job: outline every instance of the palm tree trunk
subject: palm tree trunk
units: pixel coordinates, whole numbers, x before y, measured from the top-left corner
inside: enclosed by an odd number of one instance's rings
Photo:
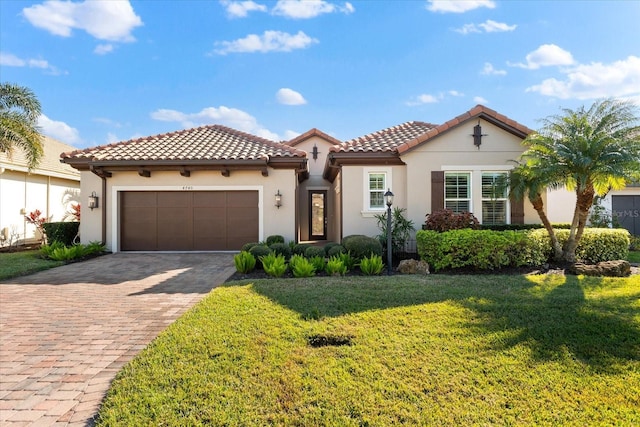
[[[570,232],[569,238],[563,248],[563,255],[564,260],[570,263],[576,263],[576,256],[575,252],[583,234],[587,220],[589,211],[593,203],[595,192],[593,185],[589,183],[584,190],[580,191],[578,188],[576,191],[576,206]]]
[[[553,251],[553,257],[554,261],[560,261],[563,255],[563,251],[561,246],[558,241],[554,230],[544,210],[544,203],[540,194],[539,193],[531,197],[531,194],[529,198],[532,205],[538,214],[550,237]]]

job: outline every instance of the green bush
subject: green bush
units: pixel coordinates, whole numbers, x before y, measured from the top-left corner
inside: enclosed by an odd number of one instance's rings
[[[324,248],[321,247],[311,246],[307,248],[306,249],[304,255],[307,258],[320,257],[324,258],[325,254]]]
[[[266,241],[266,245],[269,246],[270,246],[276,243],[285,243],[285,240],[283,236],[279,235],[271,235],[267,237]]]
[[[594,228],[585,228],[583,235],[576,250],[576,258],[581,261],[587,263],[594,263],[613,260],[626,259],[630,244],[630,235],[628,231],[624,229]],[[535,230],[531,232],[531,237],[539,242],[545,249],[547,258],[551,256],[551,246],[550,239],[546,230]],[[560,244],[564,245],[568,238],[570,230],[560,229],[555,231]]]
[[[481,225],[481,229],[491,230],[496,231],[504,231],[511,230],[516,231],[525,230],[544,229],[544,226],[541,224],[495,224],[491,225]],[[571,225],[570,223],[553,223],[552,226],[556,229],[570,229]]]
[[[292,249],[292,254],[303,255],[304,257],[305,251],[307,248],[313,246],[309,244],[298,243],[300,244],[295,244]]]
[[[80,222],[46,222],[42,224],[42,226],[46,234],[48,243],[59,242],[66,246],[71,246],[74,244],[74,240],[78,233]]]
[[[250,252],[242,251],[234,256],[234,263],[237,271],[241,273],[245,273],[245,274],[250,272],[255,268],[256,264],[256,259]]]
[[[324,247],[326,257],[327,256],[329,256],[329,252],[333,247],[340,246],[340,244],[335,242],[329,242],[331,243],[327,243]]]
[[[634,251],[640,251],[640,236],[632,235],[630,237],[630,243],[629,250]]]
[[[256,267],[261,268],[262,268],[262,266],[261,257],[265,256],[271,253],[271,249],[265,245],[263,245],[259,244],[254,246],[249,249],[249,253],[251,253],[256,259],[257,260]]]
[[[350,271],[354,269],[354,268],[357,264],[358,260],[352,256],[350,252],[343,252],[345,253],[341,253],[337,254],[337,256],[343,263],[347,269],[347,271]]]
[[[293,255],[289,263],[289,266],[295,278],[307,277],[311,277],[315,275],[316,269],[312,262],[308,259],[300,255]]]
[[[40,249],[40,256],[43,258],[50,258],[50,256],[53,252],[55,250],[59,248],[64,248],[65,246],[62,242],[58,241],[53,241],[53,242],[41,246]]]
[[[251,248],[255,246],[260,245],[260,243],[256,242],[245,243],[241,248],[241,252],[242,251],[248,252]]]
[[[346,249],[342,245],[338,244],[333,245],[330,249],[326,250],[327,257],[335,256],[338,255],[342,253],[346,253]]]
[[[275,253],[271,252],[269,254],[261,257],[260,258],[264,271],[269,275],[273,277],[282,277],[287,270],[287,266],[286,261],[284,256],[280,254],[276,255]]]
[[[431,230],[421,230],[416,234],[418,251],[421,258],[429,263],[435,270],[465,268],[480,270],[492,270],[510,266],[512,267],[529,265],[534,266],[543,264],[547,260],[548,256],[543,242],[529,237],[530,232],[478,230],[464,229],[460,230],[453,230],[441,233]]]
[[[347,273],[348,270],[342,259],[338,256],[330,256],[326,264],[325,270],[328,275],[333,276],[341,276]]]
[[[291,251],[290,246],[284,243],[274,243],[269,246],[269,250],[270,248],[274,253],[283,255],[287,261],[291,256]]]
[[[383,265],[382,257],[378,255],[372,254],[368,257],[366,257],[361,260],[359,265],[361,270],[364,275],[378,275],[382,272],[384,264]]]
[[[356,238],[367,237],[363,235],[349,235],[344,237],[343,238],[341,243],[343,247],[344,246],[345,246],[348,241],[354,238]]]
[[[84,258],[91,255],[99,254],[105,251],[105,247],[102,243],[96,242],[91,242],[87,245],[83,245],[81,244],[66,246],[59,241],[54,241],[52,244],[44,245],[40,248],[40,253],[42,258],[55,260],[56,261],[69,261]]]
[[[351,255],[359,261],[360,260],[373,254],[382,256],[383,247],[378,239],[365,236],[355,236],[348,239],[345,239],[343,245],[347,251],[351,253]]]
[[[320,271],[324,270],[325,264],[325,260],[324,256],[315,256],[307,259],[312,263],[316,271]]]

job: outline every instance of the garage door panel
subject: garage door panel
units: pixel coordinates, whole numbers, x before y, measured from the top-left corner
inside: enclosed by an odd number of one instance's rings
[[[630,195],[628,196],[612,196],[612,206],[613,216],[622,227],[628,230],[631,234],[640,235],[640,195]]]
[[[259,226],[258,191],[162,192],[126,192],[121,195],[121,250],[239,250],[244,243],[258,241]]]

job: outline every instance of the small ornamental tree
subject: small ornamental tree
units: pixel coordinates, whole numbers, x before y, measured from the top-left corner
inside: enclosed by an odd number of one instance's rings
[[[40,216],[43,214],[37,209],[31,212],[23,218],[30,224],[34,225],[41,236],[40,241],[45,242],[46,234],[43,226],[48,220],[47,218]]]

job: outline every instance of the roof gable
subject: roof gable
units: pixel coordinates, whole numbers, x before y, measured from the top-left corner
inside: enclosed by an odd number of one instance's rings
[[[288,141],[284,142],[285,145],[292,147],[294,147],[315,136],[325,140],[334,145],[337,145],[343,142],[327,134],[316,128],[313,128],[308,131]]]

